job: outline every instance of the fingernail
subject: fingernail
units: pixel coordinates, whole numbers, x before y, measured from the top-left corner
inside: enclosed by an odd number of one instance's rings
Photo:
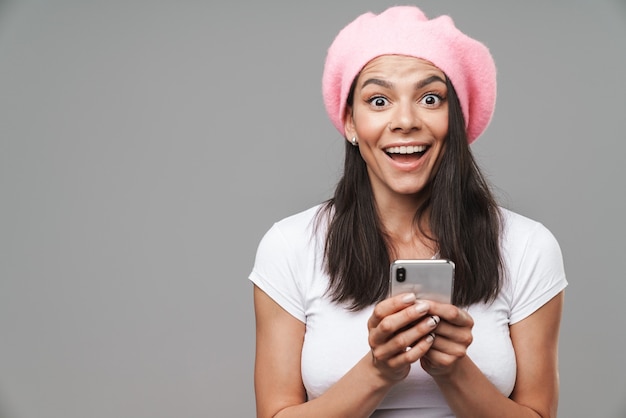
[[[419,313],[423,313],[427,312],[429,308],[429,304],[423,301],[418,301],[415,305],[415,310]]]
[[[435,335],[434,333],[430,333],[425,337],[427,338],[425,338],[428,343],[432,343],[434,341]]]
[[[440,322],[440,318],[437,316],[431,316],[430,319],[430,325],[432,328],[436,327],[439,323]]]
[[[402,302],[407,304],[410,303],[414,302],[416,299],[416,297],[414,293],[409,293],[405,295],[404,295],[402,299]]]

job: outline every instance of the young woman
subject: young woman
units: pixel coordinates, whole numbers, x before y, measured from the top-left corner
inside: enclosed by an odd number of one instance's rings
[[[497,206],[473,158],[469,146],[487,127],[495,106],[495,66],[487,47],[458,31],[447,15],[430,20],[416,7],[402,6],[360,16],[340,32],[329,49],[324,71],[323,94],[330,119],[347,140],[344,172],[332,200],[276,223],[261,241],[252,273],[257,329],[255,383],[258,417],[555,417],[558,403],[557,345],[564,290],[567,284],[558,243],[543,225]],[[389,263],[396,259],[446,258],[456,263],[453,304],[417,299],[413,293],[389,297]]]

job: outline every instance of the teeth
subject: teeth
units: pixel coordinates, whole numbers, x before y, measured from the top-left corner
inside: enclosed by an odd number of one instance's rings
[[[392,147],[385,149],[385,152],[393,154],[411,154],[425,151],[426,150],[426,146],[399,146],[397,147]]]

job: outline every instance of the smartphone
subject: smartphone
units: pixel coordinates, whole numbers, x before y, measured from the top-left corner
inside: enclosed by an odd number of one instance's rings
[[[454,283],[454,272],[455,266],[452,261],[445,259],[418,259],[413,260],[396,260],[391,263],[390,272],[390,296],[394,296],[401,293],[415,293],[418,299],[425,299],[443,302],[447,303],[451,303]]]

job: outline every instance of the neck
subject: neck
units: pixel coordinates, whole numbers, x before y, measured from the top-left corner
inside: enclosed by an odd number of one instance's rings
[[[429,223],[429,208],[419,220],[419,226],[416,222],[415,215],[420,205],[424,202],[424,198],[416,195],[406,196],[396,196],[392,199],[385,199],[375,198],[377,210],[380,217],[382,226],[390,241],[390,252],[393,258],[398,259],[402,258],[409,259],[432,258],[438,249],[436,243],[427,237],[431,237]]]

